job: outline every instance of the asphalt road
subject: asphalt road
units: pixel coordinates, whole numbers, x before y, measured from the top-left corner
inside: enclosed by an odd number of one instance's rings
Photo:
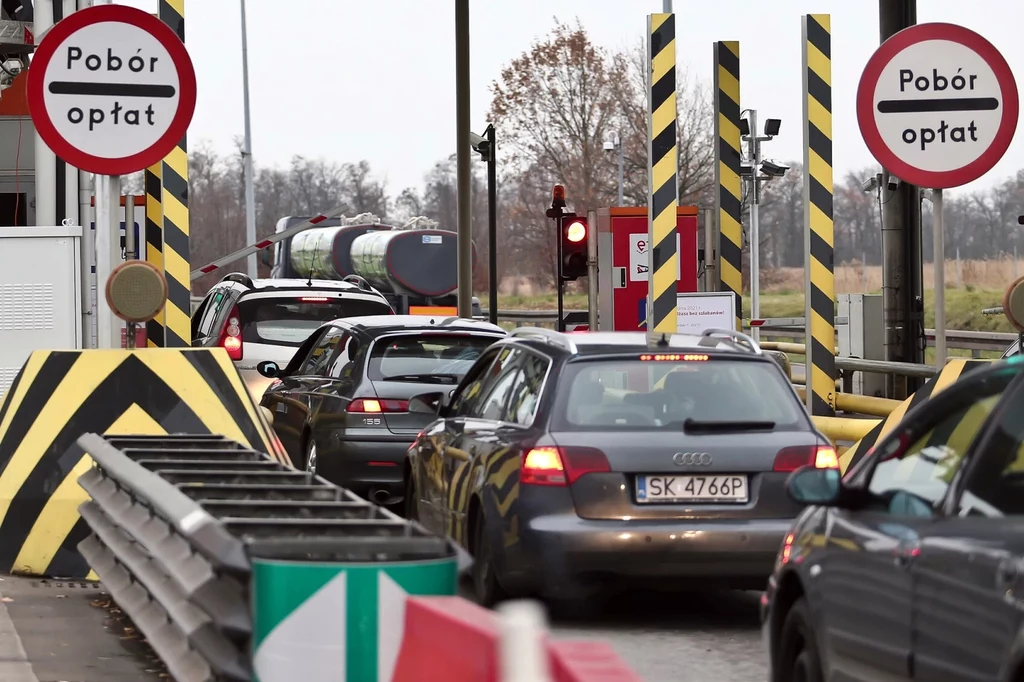
[[[646,682],[708,682],[715,680],[734,682],[766,682],[767,665],[760,638],[757,593],[709,591],[676,595],[633,593],[618,596],[599,616],[592,618],[557,617],[551,623],[553,635],[565,639],[599,639],[610,643],[627,664]]]

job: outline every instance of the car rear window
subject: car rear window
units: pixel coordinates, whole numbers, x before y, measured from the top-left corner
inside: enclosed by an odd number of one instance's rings
[[[299,347],[324,322],[334,319],[357,316],[391,314],[391,308],[382,301],[350,297],[340,298],[312,295],[303,297],[286,298],[282,297],[243,299],[238,307],[241,318],[243,342]]]
[[[572,428],[603,430],[666,428],[681,430],[684,422],[772,422],[777,430],[807,428],[808,422],[803,406],[776,365],[765,362],[711,358],[706,360],[648,361],[637,359],[598,360],[568,363],[555,419]]]
[[[368,365],[368,375],[371,381],[411,381],[456,384],[460,381],[484,350],[497,340],[497,336],[478,334],[442,334],[416,333],[407,335],[385,337],[377,341],[372,348]]]

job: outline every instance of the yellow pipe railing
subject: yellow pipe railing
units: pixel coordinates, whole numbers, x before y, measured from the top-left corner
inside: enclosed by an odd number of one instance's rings
[[[856,442],[862,439],[876,426],[881,423],[881,419],[858,419],[835,417],[813,416],[812,420],[818,429],[835,444],[840,441],[849,442]]]
[[[871,396],[864,396],[853,394],[837,393],[835,395],[835,405],[837,411],[881,417],[886,417],[902,403],[901,401]],[[797,386],[796,389],[802,400],[806,400],[805,388]]]

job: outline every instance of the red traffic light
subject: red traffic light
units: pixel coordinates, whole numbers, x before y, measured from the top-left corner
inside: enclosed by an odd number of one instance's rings
[[[579,243],[586,239],[587,233],[587,224],[579,220],[575,220],[570,222],[565,229],[565,234],[566,240],[572,243]]]

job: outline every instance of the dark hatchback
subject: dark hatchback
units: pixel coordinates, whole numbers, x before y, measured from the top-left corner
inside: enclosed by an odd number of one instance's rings
[[[281,371],[271,363],[262,363],[258,371],[275,379],[264,394],[260,404],[272,412],[274,429],[298,468],[304,468],[381,505],[401,503],[405,489],[402,466],[407,448],[424,426],[434,419],[437,410],[485,348],[506,335],[500,327],[468,319],[383,315],[340,319],[323,325],[299,348],[289,365]]]
[[[473,555],[476,598],[487,604],[507,596],[537,595],[575,600],[631,583],[661,583],[668,588],[706,584],[763,589],[780,544],[801,507],[787,498],[783,485],[788,474],[803,465],[838,466],[835,451],[815,429],[783,371],[748,338],[729,332],[674,337],[670,347],[648,347],[644,333],[562,333],[522,328],[484,352],[436,421],[426,427],[409,452],[410,482],[406,513],[434,532],[451,536]]]
[[[798,470],[787,483],[794,500],[808,505],[786,538],[762,601],[763,638],[770,654],[772,682],[852,682],[898,681],[939,682],[1024,682],[1024,357],[996,363],[969,362],[957,381],[946,388],[935,387],[929,400],[910,410],[903,420],[845,473]]]

